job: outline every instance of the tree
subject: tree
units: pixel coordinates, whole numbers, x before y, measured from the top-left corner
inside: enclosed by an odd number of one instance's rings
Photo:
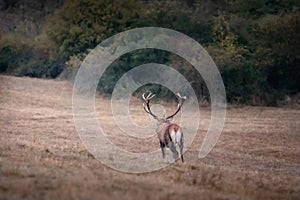
[[[55,48],[66,58],[72,55],[84,52],[94,47],[105,39],[117,33],[138,26],[136,25],[138,18],[139,20],[138,4],[132,0],[111,1],[109,0],[82,0],[74,1],[68,0],[56,16],[54,16],[50,19],[47,33]]]
[[[299,66],[300,60],[299,56],[300,54],[300,37],[299,33],[300,27],[300,16],[299,12],[290,12],[292,13],[277,15],[267,15],[258,21],[255,27],[255,32],[257,35],[257,49],[255,53],[258,60],[258,64],[268,72],[268,79],[272,86],[276,89],[281,89],[290,91],[295,93],[300,91],[300,82],[299,84],[300,70]]]

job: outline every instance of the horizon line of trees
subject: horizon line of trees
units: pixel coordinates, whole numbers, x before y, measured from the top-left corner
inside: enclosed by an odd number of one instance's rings
[[[0,32],[0,72],[20,76],[55,78],[59,76],[68,78],[72,78],[87,53],[102,41],[117,33],[133,28],[146,26],[170,28],[181,32],[191,37],[197,41],[208,51],[220,70],[226,89],[228,102],[235,104],[264,105],[276,105],[288,95],[297,95],[300,91],[300,69],[299,65],[300,55],[300,2],[296,0],[223,0],[219,1],[209,0],[169,0],[165,1],[131,0],[63,0],[47,1],[39,0],[32,4],[33,0],[1,0],[0,8],[6,16],[15,16],[19,21],[14,28],[3,33]],[[99,91],[107,94],[111,93],[117,80],[126,72],[136,66],[144,63],[155,62],[169,65],[183,74],[192,85],[199,99],[209,101],[209,94],[201,76],[187,63],[181,58],[168,52],[150,49],[146,49],[132,52],[122,56],[109,67],[99,83]],[[152,89],[162,97],[168,98],[172,95],[167,89],[153,84]],[[38,17],[44,20],[44,26],[39,25]]]

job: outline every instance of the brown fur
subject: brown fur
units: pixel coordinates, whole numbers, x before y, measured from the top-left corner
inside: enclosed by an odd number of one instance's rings
[[[168,131],[169,133],[173,131],[177,132],[180,127],[176,124],[171,124],[168,129]]]

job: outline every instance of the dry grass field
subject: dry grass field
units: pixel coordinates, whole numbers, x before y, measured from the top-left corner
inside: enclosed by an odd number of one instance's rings
[[[198,151],[207,129],[210,118],[210,111],[208,107],[200,108],[201,112],[200,126],[197,136],[185,155],[185,163],[178,162],[158,171],[144,174],[135,174],[123,173],[112,169],[102,164],[87,152],[76,131],[73,120],[72,109],[72,85],[65,81],[35,79],[0,76],[0,199],[158,199],[162,200],[177,199],[300,199],[300,108],[237,107],[228,109],[224,130],[216,146],[205,159],[198,159]],[[109,99],[97,97],[98,109],[108,129],[112,131],[116,129],[109,118],[105,119],[106,113],[99,106],[110,106]],[[145,123],[149,118],[145,116],[140,104],[130,107],[139,123]],[[152,147],[158,146],[157,140],[153,141]],[[115,142],[122,147],[122,142]],[[175,107],[171,104],[170,109]]]

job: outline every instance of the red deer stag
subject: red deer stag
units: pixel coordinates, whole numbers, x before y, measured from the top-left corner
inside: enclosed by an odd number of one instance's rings
[[[175,112],[171,115],[167,117],[159,117],[152,113],[151,109],[149,104],[151,99],[156,95],[151,93],[150,93],[146,96],[144,92],[142,96],[144,102],[143,105],[145,112],[146,112],[152,116],[153,118],[157,120],[157,127],[156,132],[159,140],[163,158],[165,158],[165,147],[168,147],[172,151],[174,160],[178,159],[178,153],[176,149],[176,144],[179,146],[181,159],[183,163],[184,162],[183,155],[183,144],[184,146],[183,137],[183,132],[179,125],[172,123],[173,118],[180,110],[183,104],[186,99],[186,96],[181,96],[178,92],[177,94],[179,102],[178,105],[176,112]]]

